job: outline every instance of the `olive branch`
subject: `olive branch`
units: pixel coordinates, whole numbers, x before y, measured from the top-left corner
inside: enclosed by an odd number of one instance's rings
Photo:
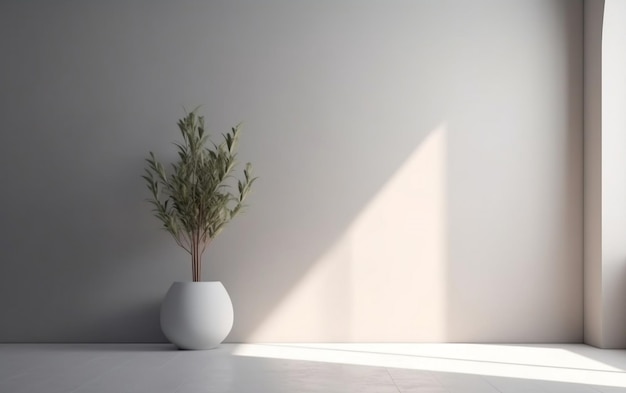
[[[228,181],[235,178],[232,173],[236,165],[236,152],[240,129],[240,125],[233,127],[230,132],[222,134],[223,140],[219,145],[212,142],[205,130],[204,117],[196,114],[197,108],[178,121],[178,126],[183,138],[183,143],[175,143],[178,154],[178,161],[172,164],[170,173],[167,172],[164,165],[158,161],[154,153],[150,151],[143,177],[151,194],[148,201],[152,206],[153,213],[161,222],[165,230],[171,234],[178,245],[191,255],[193,281],[201,281],[201,272],[202,256],[207,247],[215,237],[221,233],[225,225],[245,208],[244,203],[256,178],[251,175],[252,167],[248,162],[243,171],[243,179],[237,179],[237,191],[233,193],[233,187]]]

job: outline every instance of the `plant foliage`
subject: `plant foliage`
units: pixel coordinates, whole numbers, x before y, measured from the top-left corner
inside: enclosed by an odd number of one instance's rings
[[[230,132],[222,134],[222,142],[217,144],[212,141],[205,130],[204,117],[196,114],[196,109],[178,121],[178,127],[183,139],[183,143],[175,143],[179,159],[172,164],[169,173],[162,163],[158,161],[154,153],[150,151],[143,177],[152,196],[148,200],[152,205],[154,214],[173,237],[178,245],[190,254],[192,258],[193,281],[201,281],[201,258],[207,246],[224,228],[229,221],[242,211],[246,199],[256,178],[252,177],[252,167],[250,163],[246,163],[242,179],[236,179],[232,174],[236,165],[236,151],[241,125],[232,128]],[[234,179],[237,184],[234,191]]]

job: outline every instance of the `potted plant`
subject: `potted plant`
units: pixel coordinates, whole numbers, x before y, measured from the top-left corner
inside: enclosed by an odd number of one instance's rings
[[[153,206],[152,211],[162,224],[164,229],[171,234],[177,244],[191,255],[192,282],[175,282],[169,289],[162,304],[160,317],[162,330],[169,340],[181,349],[207,349],[216,347],[224,340],[232,328],[234,317],[232,303],[226,290],[221,282],[202,282],[202,256],[208,245],[244,207],[244,202],[255,180],[251,174],[251,163],[246,163],[242,180],[232,176],[236,163],[236,152],[240,129],[239,125],[222,135],[223,141],[218,144],[211,141],[205,130],[204,117],[196,114],[197,108],[178,121],[178,127],[183,139],[183,143],[176,143],[178,157],[169,170],[150,152],[143,177],[151,194],[148,200]]]

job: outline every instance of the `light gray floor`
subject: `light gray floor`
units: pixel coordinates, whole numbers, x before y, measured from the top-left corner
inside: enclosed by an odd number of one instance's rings
[[[0,393],[133,393],[268,392],[367,392],[393,393],[404,392],[523,393],[546,392],[553,393],[626,392],[626,351],[607,351],[576,344],[558,345],[396,344],[280,344],[248,345],[226,344],[215,350],[203,351],[179,351],[166,344],[0,344]]]

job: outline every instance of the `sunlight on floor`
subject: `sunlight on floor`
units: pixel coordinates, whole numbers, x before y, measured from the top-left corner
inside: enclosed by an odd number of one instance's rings
[[[592,348],[581,344],[547,345],[444,344],[241,344],[234,349],[233,355],[241,356],[299,360],[420,370],[547,381],[585,384],[626,388],[625,351],[609,351]],[[620,369],[602,361],[613,358],[615,354],[619,355]]]

